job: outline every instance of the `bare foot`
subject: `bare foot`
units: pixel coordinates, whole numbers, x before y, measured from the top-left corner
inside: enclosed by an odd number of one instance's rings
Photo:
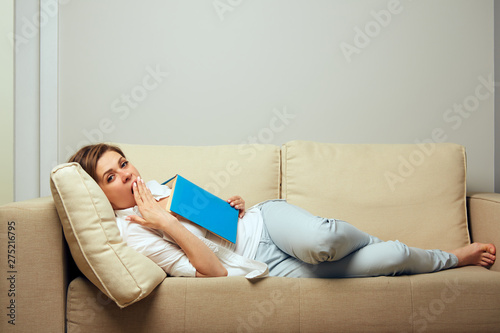
[[[457,256],[458,260],[458,267],[470,265],[476,265],[485,267],[489,267],[493,265],[496,259],[496,247],[492,244],[477,243],[473,243],[466,246],[449,252]]]

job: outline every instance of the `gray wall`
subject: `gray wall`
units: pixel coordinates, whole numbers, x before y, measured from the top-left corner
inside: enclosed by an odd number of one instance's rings
[[[494,15],[495,19],[494,28],[495,42],[494,40],[495,48],[495,80],[496,84],[495,97],[496,104],[495,102],[495,192],[500,193],[500,84],[500,17],[500,5],[498,1],[495,1],[494,6]]]
[[[494,191],[494,101],[491,83],[494,72],[493,0],[349,1],[262,0],[248,1],[167,1],[163,0],[123,1],[75,0],[59,7],[59,160],[63,161],[84,143],[102,141],[154,144],[198,145],[238,144],[248,142],[280,144],[295,139],[345,143],[374,143],[455,142],[466,146],[468,157],[468,190],[473,191]]]
[[[13,85],[14,79],[14,53],[10,41],[6,38],[1,38],[0,45],[0,76],[0,128],[0,156],[2,156],[2,163],[0,177],[0,205],[12,202],[14,198],[13,194],[14,186],[13,184],[14,172],[14,89]],[[14,3],[11,1],[2,1],[0,5],[0,36],[8,36],[14,30]]]

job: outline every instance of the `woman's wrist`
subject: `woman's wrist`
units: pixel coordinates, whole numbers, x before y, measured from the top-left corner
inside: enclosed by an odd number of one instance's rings
[[[165,211],[165,215],[161,223],[161,230],[169,234],[174,233],[177,231],[185,228],[176,217]]]

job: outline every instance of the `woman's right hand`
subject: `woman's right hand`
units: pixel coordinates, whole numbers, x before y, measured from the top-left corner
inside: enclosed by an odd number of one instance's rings
[[[171,214],[158,203],[144,183],[142,179],[138,178],[133,189],[134,197],[142,217],[135,215],[127,216],[127,220],[143,225],[143,226],[161,230],[171,236],[177,244],[185,253],[189,260],[196,270],[196,276],[204,277],[213,276],[226,276],[228,273],[217,257],[202,241],[183,226],[176,217]]]
[[[142,217],[136,215],[132,215],[125,217],[129,221],[134,222],[150,228],[163,230],[168,229],[168,224],[174,223],[178,220],[158,203],[144,183],[143,179],[138,177],[133,186],[133,192],[135,200]]]

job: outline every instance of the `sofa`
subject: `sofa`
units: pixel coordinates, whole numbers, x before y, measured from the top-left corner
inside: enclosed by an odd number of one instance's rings
[[[171,277],[155,272],[156,280],[142,289],[139,296],[123,305],[86,270],[82,257],[74,253],[70,232],[61,225],[67,218],[61,210],[66,203],[59,198],[53,184],[53,196],[7,204],[0,207],[0,215],[3,226],[0,233],[4,253],[1,257],[1,332],[334,332],[500,332],[500,267],[498,263],[489,268],[469,266],[429,274],[341,279],[318,279],[270,277],[251,279],[241,277],[197,278]],[[363,230],[384,240],[399,240],[411,246],[449,250],[474,242],[493,243],[500,247],[500,193],[466,193],[466,152],[463,146],[449,143],[391,144],[339,144],[304,141],[291,141],[279,146],[264,144],[251,144],[216,146],[177,146],[118,144],[145,179],[165,180],[176,174],[180,174],[223,198],[238,194],[245,198],[247,208],[267,199],[282,198],[317,215],[345,220]],[[128,282],[116,275],[111,278],[117,291]],[[147,281],[150,269],[139,269]],[[128,270],[126,253],[120,260]]]

